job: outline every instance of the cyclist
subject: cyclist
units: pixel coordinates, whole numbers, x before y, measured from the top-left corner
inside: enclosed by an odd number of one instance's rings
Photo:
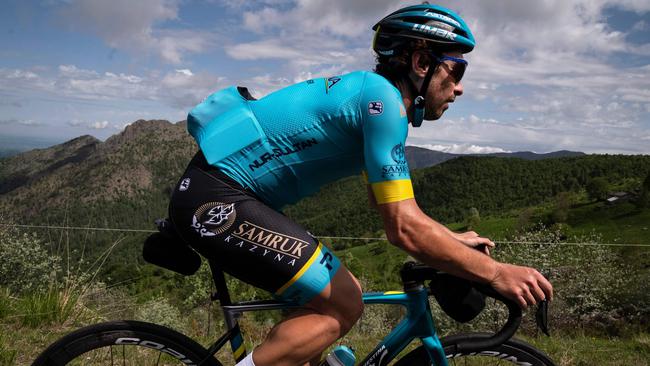
[[[181,236],[201,254],[213,260],[233,276],[285,298],[304,303],[304,308],[279,322],[260,345],[239,364],[249,366],[316,364],[323,350],[347,332],[362,314],[363,307],[359,282],[317,238],[278,211],[282,207],[314,192],[325,183],[363,171],[368,183],[369,199],[381,215],[388,240],[422,262],[461,277],[490,284],[505,296],[518,302],[522,308],[552,296],[552,285],[534,269],[495,262],[488,254],[493,242],[472,232],[457,234],[425,215],[415,201],[404,150],[408,124],[419,127],[424,119],[437,120],[455,99],[463,93],[461,79],[467,64],[462,55],[473,50],[475,41],[466,23],[454,12],[439,6],[425,4],[403,8],[387,16],[374,26],[373,48],[377,54],[376,72],[358,72],[326,78],[308,80],[277,91],[259,100],[254,100],[245,88],[233,87],[212,94],[188,114],[188,129],[201,147],[188,166],[171,198],[170,217]]]

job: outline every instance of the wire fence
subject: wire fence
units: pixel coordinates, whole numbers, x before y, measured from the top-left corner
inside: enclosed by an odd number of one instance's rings
[[[45,229],[70,230],[100,231],[113,232],[124,232],[153,233],[157,230],[117,228],[93,227],[67,226],[47,225],[12,224],[6,223],[0,223],[0,226],[5,226],[22,228]],[[583,246],[600,246],[623,247],[637,247],[650,248],[650,244],[626,243],[598,243],[576,242],[553,242],[521,241],[499,240],[493,240],[497,244],[512,244],[535,245],[546,245]],[[315,237],[323,239],[340,240],[367,241],[386,241],[386,238],[378,237],[333,236],[321,235],[314,235]]]

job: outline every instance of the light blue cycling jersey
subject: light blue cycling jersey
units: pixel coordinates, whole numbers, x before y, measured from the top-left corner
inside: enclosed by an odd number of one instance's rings
[[[276,91],[259,100],[246,100],[238,94],[235,108],[225,113],[214,109],[224,109],[224,91],[215,93],[191,111],[188,117],[188,128],[197,140],[209,163],[252,191],[273,208],[279,209],[315,192],[325,184],[347,176],[358,174],[365,169],[377,202],[381,204],[412,198],[413,194],[404,148],[408,130],[408,121],[400,93],[391,83],[381,76],[371,72],[353,72],[346,75],[308,80]]]

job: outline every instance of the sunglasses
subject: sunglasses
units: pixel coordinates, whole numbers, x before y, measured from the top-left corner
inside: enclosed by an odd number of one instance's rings
[[[463,76],[468,65],[468,62],[464,59],[448,56],[440,56],[432,55],[439,63],[443,63],[445,61],[450,61],[455,62],[453,66],[446,65],[449,67],[451,75],[455,79],[456,83],[460,83]]]

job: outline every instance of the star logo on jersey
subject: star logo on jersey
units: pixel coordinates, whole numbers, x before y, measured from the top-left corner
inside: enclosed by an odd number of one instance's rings
[[[371,115],[381,115],[383,112],[383,103],[380,101],[370,101],[368,105],[368,114]]]

